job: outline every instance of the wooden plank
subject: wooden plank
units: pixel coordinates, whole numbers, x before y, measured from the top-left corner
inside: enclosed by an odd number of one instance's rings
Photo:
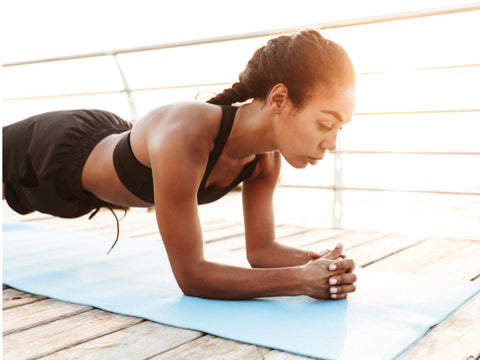
[[[45,297],[31,294],[16,290],[17,289],[9,288],[8,287],[3,289],[3,310],[11,309],[12,308],[31,303],[46,299]]]
[[[443,274],[448,277],[465,278],[465,276],[458,276],[460,273],[453,274],[450,266],[462,267],[465,273],[465,269],[472,277],[474,273],[480,272],[480,266],[478,261],[472,261],[469,263],[463,263],[459,261],[457,252],[462,249],[467,248],[466,256],[469,256],[468,250],[474,251],[478,254],[480,250],[480,244],[474,243],[478,246],[475,250],[475,245],[469,246],[472,242],[468,241],[438,239],[428,239],[422,243],[398,253],[371,265],[369,268],[375,270],[377,269],[382,270],[388,269],[388,271],[398,272],[419,273],[417,274],[427,275],[426,270],[430,266],[430,275]],[[448,257],[451,259],[450,264],[439,261]],[[408,258],[410,263],[408,267],[405,266],[405,259]],[[446,274],[443,268],[447,265],[448,272]],[[473,267],[476,267],[476,271],[474,271]],[[471,278],[467,276],[467,280]]]
[[[370,242],[381,238],[387,236],[387,234],[376,232],[368,232],[352,231],[348,231],[337,236],[331,239],[331,244],[327,248],[333,248],[339,241],[343,244],[345,251],[350,249]]]
[[[55,353],[42,358],[42,360],[62,360],[67,359],[71,360],[88,359],[116,360],[121,359],[147,359],[202,336],[201,332],[177,328],[164,325],[148,321],[145,321],[127,328],[92,340],[81,344]]]
[[[240,223],[235,221],[229,221],[225,220],[225,221],[221,220],[223,221],[218,221],[206,223],[207,224],[202,224],[202,229],[204,236],[205,237],[203,238],[208,237],[208,233],[212,231],[217,231],[217,230],[230,228],[236,226],[240,226]],[[147,240],[161,240],[160,234],[157,227],[157,232],[147,235],[142,235],[141,238]]]
[[[209,247],[219,249],[219,250],[234,251],[245,250],[245,237],[243,233],[242,235],[236,236],[222,240],[211,242],[207,244]],[[304,227],[285,225],[280,225],[276,227],[276,236],[277,240],[287,237],[297,235],[311,230]]]
[[[109,209],[102,209],[90,220],[88,219],[88,215],[73,219],[66,219],[50,216],[46,216],[39,221],[35,221],[35,224],[46,227],[62,230],[89,232],[93,232],[97,234],[109,234],[113,231],[116,231],[116,223],[115,218]],[[127,216],[119,222],[122,230],[122,226],[128,228],[128,227],[145,228],[148,226],[152,226],[158,231],[156,224],[155,215],[151,213],[136,211],[128,211]],[[123,216],[123,210],[115,210],[116,213],[119,219]],[[31,214],[20,220],[25,221]]]
[[[257,358],[255,359],[270,360],[310,360],[313,358],[292,354],[293,353],[284,352],[276,350],[272,350],[272,351],[265,355],[265,356],[261,358]]]
[[[115,219],[109,210],[103,209],[91,220],[88,220],[88,216],[84,216],[76,219],[63,219],[50,216],[45,217],[42,221],[37,223],[38,225],[53,229],[92,233],[99,235],[110,235],[115,236],[116,232],[116,223]],[[126,217],[120,221],[120,235],[126,237],[133,237],[152,238],[156,240],[161,240],[154,213],[150,213],[137,211],[129,211]],[[243,225],[236,221],[217,220],[215,221],[208,221],[202,224],[205,234],[213,230],[228,233],[228,228],[235,226],[241,226],[243,231]],[[124,215],[122,211],[116,210],[118,216]]]
[[[426,238],[419,236],[407,236],[396,234],[388,235],[355,247],[348,249],[347,257],[354,259],[357,266],[365,266],[403,250],[423,241]],[[341,236],[337,239],[341,241]]]
[[[229,238],[235,236],[239,236],[244,234],[244,225],[242,224],[236,224],[238,225],[234,225],[227,227],[218,229],[206,232],[204,230],[204,242],[207,243],[224,239]]]
[[[88,220],[88,216],[83,216],[79,218],[71,219],[65,219],[52,216],[48,216],[40,219],[37,221],[27,221],[27,218],[31,215],[28,215],[20,221],[35,225],[61,230],[84,231],[95,231],[95,224]],[[99,214],[99,219],[107,214]],[[109,216],[113,217],[112,215]]]
[[[206,359],[213,360],[227,360],[248,359],[261,358],[270,351],[269,349],[257,346],[240,343],[233,341],[220,338],[209,335],[205,335],[195,340],[159,355],[152,358],[151,360],[165,360],[169,359],[176,360],[202,360]]]
[[[20,360],[33,359],[53,353],[110,333],[129,327],[142,321],[142,319],[114,314],[99,310],[92,310],[87,312],[69,317],[11,334],[3,337],[3,355],[5,359],[11,359]],[[32,344],[29,347],[25,344]]]
[[[315,249],[315,247],[312,248],[310,245],[319,243],[321,241],[329,240],[347,232],[346,230],[332,229],[314,229],[311,231],[307,232],[294,236],[279,239],[279,242],[295,247],[304,248],[309,247],[307,248]]]
[[[147,223],[136,225],[129,224],[127,229],[126,224],[120,223],[121,227],[121,232],[124,236],[133,237],[142,237],[153,235],[159,235],[159,231],[158,226],[156,222],[156,218],[154,216],[153,219]],[[204,233],[208,233],[213,231],[217,231],[221,232],[223,228],[224,229],[236,226],[241,226],[243,230],[243,226],[237,222],[229,221],[216,221],[218,222],[213,222],[202,224],[202,228]]]
[[[3,311],[3,336],[35,326],[70,316],[82,313],[92,309],[91,307],[58,301],[53,299],[47,299],[35,302],[21,306],[9,309]]]
[[[444,277],[469,280],[475,279],[480,276],[480,242],[472,241],[471,243],[457,251],[448,255],[439,261],[429,264],[422,270],[422,274],[428,276],[435,276],[440,273],[442,269],[448,269],[448,274],[445,274]],[[479,347],[479,353],[480,351],[480,345]]]
[[[333,249],[337,243],[341,242],[347,252],[348,256],[351,249],[363,244],[367,244],[371,241],[377,240],[388,235],[372,232],[365,232],[349,231],[334,229],[318,229],[304,234],[299,238],[303,238],[301,243],[297,243],[301,248],[314,250]],[[289,243],[290,238],[285,240],[285,243]],[[332,236],[328,236],[328,234],[332,234]]]

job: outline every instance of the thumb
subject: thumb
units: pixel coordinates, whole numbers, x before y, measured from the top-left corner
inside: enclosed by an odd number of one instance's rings
[[[327,259],[334,260],[344,256],[342,254],[343,250],[343,245],[342,243],[338,243],[334,249],[330,251],[330,253],[324,257]]]
[[[313,260],[317,259],[323,256],[323,255],[317,252],[313,251],[308,251],[308,257]]]

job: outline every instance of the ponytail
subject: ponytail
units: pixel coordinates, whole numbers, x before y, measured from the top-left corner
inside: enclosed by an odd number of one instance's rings
[[[222,93],[218,94],[207,101],[207,102],[211,104],[224,105],[230,105],[236,103],[245,101],[252,98],[254,96],[249,95],[248,91],[245,85],[240,82],[235,82],[231,88],[224,89]]]
[[[352,63],[344,49],[336,43],[322,37],[317,30],[305,30],[293,35],[285,35],[269,40],[267,44],[257,50],[249,61],[245,69],[239,76],[239,81],[207,101],[208,103],[222,105],[229,105],[251,99],[265,100],[272,88],[279,83],[283,84],[288,88],[289,98],[295,107],[300,108],[307,100],[316,86],[322,86],[343,85],[354,86],[355,80],[355,74]]]

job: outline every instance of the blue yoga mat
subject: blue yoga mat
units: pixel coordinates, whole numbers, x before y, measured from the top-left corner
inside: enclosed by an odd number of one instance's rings
[[[480,284],[465,281],[447,280],[373,271],[359,270],[358,290],[347,299],[339,301],[316,301],[305,296],[268,298],[245,301],[226,301],[202,299],[183,295],[174,280],[163,245],[160,241],[122,238],[110,255],[106,255],[111,242],[111,237],[47,229],[24,223],[3,224],[3,280],[5,284],[23,291],[74,303],[89,305],[112,312],[139,317],[174,326],[197,330],[230,339],[323,359],[393,359],[415,342],[432,326],[438,323],[480,290]],[[207,259],[234,265],[248,266],[242,256],[226,252],[206,251]]]

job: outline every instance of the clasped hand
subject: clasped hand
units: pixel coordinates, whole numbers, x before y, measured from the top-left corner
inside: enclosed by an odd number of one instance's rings
[[[326,250],[321,253],[310,251],[309,256],[312,260],[305,264],[306,275],[307,295],[319,299],[333,299],[338,300],[346,298],[347,294],[356,291],[355,284],[357,277],[354,272],[355,265],[353,260],[347,258],[343,253],[343,246],[340,242],[333,250]]]

